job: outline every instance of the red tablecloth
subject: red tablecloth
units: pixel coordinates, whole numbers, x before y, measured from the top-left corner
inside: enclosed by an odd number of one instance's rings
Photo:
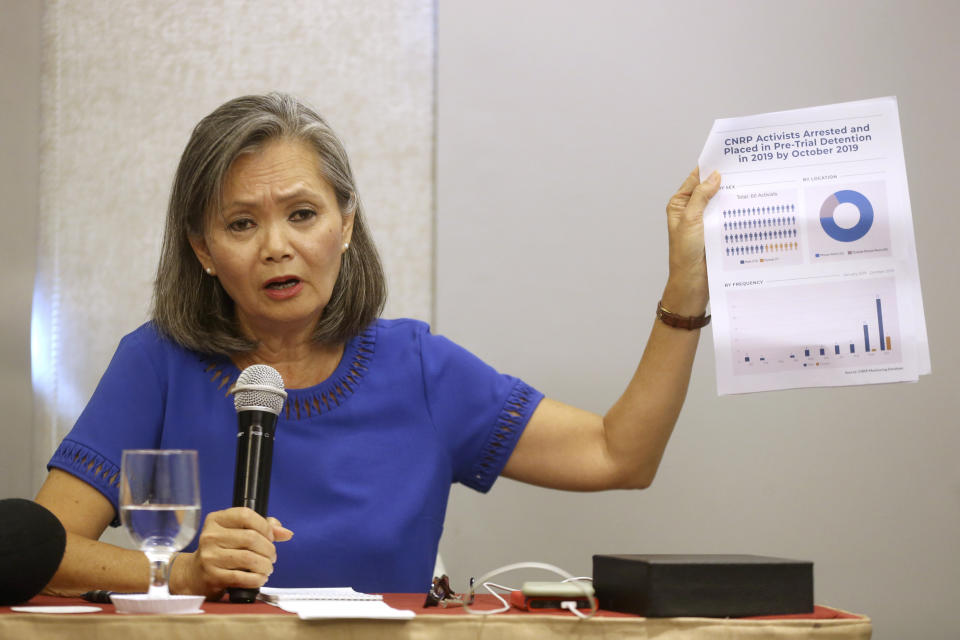
[[[424,594],[384,594],[385,602],[395,608],[412,610],[418,615],[466,615],[462,607],[423,607],[425,599]],[[217,602],[206,601],[203,606],[204,611],[210,614],[227,614],[294,615],[279,608],[263,602],[247,604],[232,604],[225,599]],[[864,617],[844,611],[817,605],[812,613],[808,613],[742,618],[749,620],[826,619],[855,619]],[[24,605],[33,606],[51,605],[55,606],[92,605],[79,598],[63,598],[51,596],[36,596]],[[499,602],[489,595],[478,595],[474,607],[479,609],[486,608],[491,609],[499,606]],[[637,618],[632,614],[601,610],[595,615],[605,617]],[[117,615],[112,604],[95,604],[102,608],[102,612],[85,615]],[[512,609],[499,615],[544,615],[543,611],[532,612]],[[0,614],[11,613],[10,607],[0,607]],[[572,614],[558,611],[557,616],[571,616]]]

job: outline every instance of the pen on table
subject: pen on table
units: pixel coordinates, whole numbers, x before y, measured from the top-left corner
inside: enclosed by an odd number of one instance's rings
[[[108,590],[93,590],[82,594],[81,598],[86,601],[95,603],[112,604],[111,596],[115,593]]]

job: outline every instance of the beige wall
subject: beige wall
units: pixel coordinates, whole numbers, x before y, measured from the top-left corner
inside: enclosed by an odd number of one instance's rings
[[[870,614],[879,640],[956,638],[955,602],[960,599],[960,432],[957,428],[960,344],[955,331],[960,287],[956,258],[960,226],[955,195],[960,129],[957,125],[960,4],[952,1],[658,1],[448,0],[439,9],[437,330],[556,398],[602,413],[621,392],[640,356],[666,276],[665,200],[694,165],[714,119],[890,95],[898,95],[934,373],[917,383],[717,397],[711,331],[703,334],[688,399],[655,483],[648,491],[582,495],[548,491],[501,480],[487,497],[455,488],[441,551],[457,586],[497,565],[531,558],[557,564],[578,575],[590,573],[593,553],[760,553],[815,561],[816,601]],[[517,584],[522,576],[504,576],[502,584]]]
[[[10,497],[33,497],[32,430],[32,394],[30,380],[30,312],[35,270],[37,221],[39,212],[40,68],[40,32],[42,4],[31,0],[0,0],[0,225],[0,253],[3,257],[3,276],[0,280],[3,310],[0,314],[0,402],[4,415],[0,427],[0,499]]]

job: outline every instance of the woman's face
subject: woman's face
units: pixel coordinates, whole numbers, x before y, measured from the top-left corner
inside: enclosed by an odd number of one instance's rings
[[[311,332],[329,300],[339,272],[344,245],[351,239],[353,215],[342,216],[333,189],[322,176],[322,161],[311,147],[300,141],[274,140],[255,152],[241,155],[236,159],[225,177],[222,211],[211,213],[203,238],[191,237],[190,242],[203,267],[211,269],[234,302],[240,327],[253,337],[302,331]]]

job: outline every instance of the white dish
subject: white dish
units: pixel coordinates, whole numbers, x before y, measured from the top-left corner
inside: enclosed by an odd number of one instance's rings
[[[58,614],[91,613],[102,611],[102,607],[92,606],[12,606],[11,610],[17,612],[31,613]]]
[[[204,595],[172,595],[162,598],[151,597],[147,594],[112,594],[111,599],[118,613],[167,614],[192,614],[203,613],[201,606],[204,600]]]

